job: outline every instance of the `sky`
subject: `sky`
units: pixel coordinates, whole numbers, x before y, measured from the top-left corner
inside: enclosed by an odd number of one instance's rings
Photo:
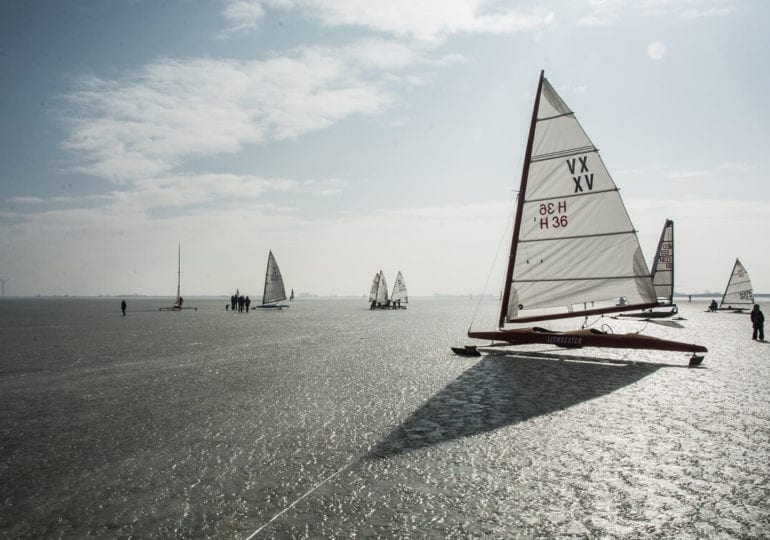
[[[763,0],[582,0],[505,2],[478,0],[223,0],[219,1],[33,0],[0,3],[0,273],[7,295],[176,295],[177,245],[181,245],[182,295],[261,294],[268,251],[273,250],[288,288],[319,295],[367,295],[373,275],[382,268],[390,286],[401,270],[411,295],[499,293],[536,86],[541,69],[592,138],[621,193],[649,264],[666,218],[675,220],[675,288],[682,293],[722,292],[737,257],[747,269],[756,292],[770,292],[770,106],[770,39],[770,3]]]

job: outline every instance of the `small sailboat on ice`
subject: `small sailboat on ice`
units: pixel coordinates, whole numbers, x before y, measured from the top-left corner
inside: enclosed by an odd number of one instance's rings
[[[178,277],[176,299],[174,305],[169,307],[162,307],[158,309],[161,311],[180,311],[184,309],[192,309],[197,311],[197,307],[183,307],[184,300],[181,296],[181,246],[182,245],[178,244]]]
[[[656,251],[651,272],[651,276],[656,297],[660,307],[653,308],[639,312],[625,313],[618,314],[621,317],[630,317],[644,319],[655,319],[672,317],[678,313],[678,307],[673,303],[674,285],[674,221],[667,219],[663,228]]]
[[[649,309],[660,305],[634,229],[618,191],[598,152],[572,112],[541,72],[534,105],[524,161],[511,246],[502,297],[497,330],[467,331],[470,338],[498,341],[508,345],[547,344],[568,348],[597,347],[678,351],[692,353],[691,365],[699,364],[707,347],[632,333],[617,334],[583,325],[580,329],[568,331],[551,330],[537,326],[506,328],[506,324],[524,324],[599,315]],[[459,354],[469,354],[472,348],[452,348]],[[618,298],[625,298],[624,305],[618,305]]]
[[[753,290],[751,282],[748,273],[740,261],[737,257],[732,271],[718,309],[723,310],[737,312],[741,312],[752,307],[754,303]]]
[[[371,310],[380,309],[387,309],[389,303],[387,286],[383,272],[381,270],[375,274],[372,282],[369,296],[370,308]]]
[[[280,269],[270,249],[267,263],[262,301],[261,305],[256,306],[260,308],[275,308],[279,309],[290,306],[278,303],[287,299],[284,284]]]
[[[406,285],[401,271],[399,271],[396,278],[390,300],[390,305],[392,309],[406,309],[406,306],[401,304],[408,304],[408,295]]]

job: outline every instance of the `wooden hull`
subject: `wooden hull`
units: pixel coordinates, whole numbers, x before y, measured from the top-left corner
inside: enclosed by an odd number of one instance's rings
[[[468,337],[476,339],[486,339],[494,341],[502,341],[512,345],[535,344],[547,344],[567,348],[597,347],[606,348],[642,349],[673,351],[695,353],[707,353],[707,348],[703,346],[667,340],[635,333],[617,334],[605,333],[590,329],[562,332],[551,331],[542,328],[534,327],[532,328],[512,329],[493,331],[468,331]]]

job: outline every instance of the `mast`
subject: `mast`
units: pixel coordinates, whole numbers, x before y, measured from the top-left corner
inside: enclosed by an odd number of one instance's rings
[[[720,302],[720,307],[724,304],[725,300],[725,298],[732,282],[734,274],[738,264],[739,264],[739,260],[737,257],[732,270],[722,298]]]
[[[517,245],[524,205],[524,197],[529,171],[530,163],[540,98],[544,76],[544,70],[541,69],[533,110],[523,166],[520,186],[517,198],[517,210],[515,220],[508,265],[502,298],[500,313],[498,323],[499,328],[503,328],[508,309],[511,284],[516,257]]]
[[[179,301],[180,295],[181,272],[181,244],[178,244],[178,280],[177,293],[176,298],[177,296],[177,302]]]

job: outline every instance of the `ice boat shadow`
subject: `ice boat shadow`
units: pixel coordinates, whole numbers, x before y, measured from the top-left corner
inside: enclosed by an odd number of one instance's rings
[[[593,362],[576,361],[576,356],[565,359],[514,354],[487,355],[430,399],[370,450],[368,458],[384,458],[453,440],[493,431],[537,416],[564,409],[609,393],[642,379],[667,365],[617,361]]]

